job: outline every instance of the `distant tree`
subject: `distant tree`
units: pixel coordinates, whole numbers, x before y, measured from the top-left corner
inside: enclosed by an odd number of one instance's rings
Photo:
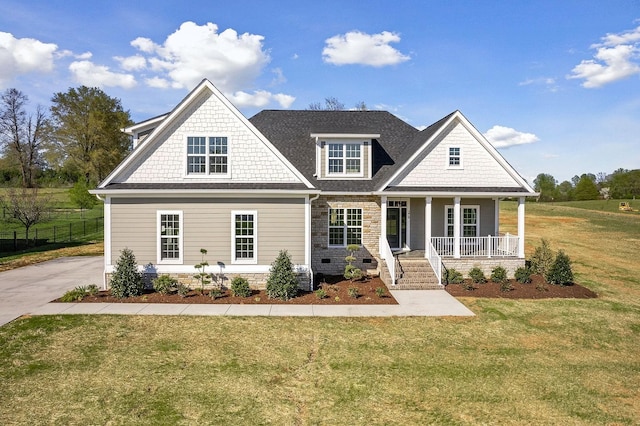
[[[51,209],[51,198],[49,194],[44,195],[40,195],[37,188],[23,188],[19,189],[11,188],[7,191],[7,195],[2,199],[4,206],[9,212],[8,219],[22,224],[25,228],[25,240],[28,246],[29,236],[29,231],[32,226],[45,221],[49,218]]]
[[[316,102],[309,104],[308,110],[325,110],[336,111],[345,110],[345,105],[335,97],[327,97],[323,106],[320,102]]]
[[[598,199],[600,194],[597,187],[595,183],[595,176],[592,180],[592,176],[586,175],[588,174],[583,174],[575,188],[574,193],[574,199],[579,201],[586,200],[593,200]]]
[[[81,209],[81,211],[92,208],[95,205],[97,201],[96,197],[92,195],[88,192],[89,188],[84,179],[80,179],[69,191],[69,193],[71,202]]]
[[[541,173],[534,179],[534,185],[535,191],[540,193],[539,201],[553,201],[555,194],[556,184],[557,182],[553,176],[549,174]]]
[[[48,120],[44,110],[39,104],[36,108],[35,115],[27,114],[25,107],[28,102],[28,97],[20,91],[14,88],[10,88],[5,91],[0,98],[0,145],[3,149],[5,156],[19,167],[22,180],[22,187],[34,187],[36,170],[41,162],[41,149],[48,136]]]
[[[571,182],[565,180],[559,184],[556,188],[557,201],[573,201],[573,196],[574,188]]]
[[[119,130],[132,124],[129,112],[124,110],[119,99],[110,97],[100,89],[83,86],[76,88],[71,88],[65,93],[55,93],[52,99],[51,113],[53,124],[54,138],[50,147],[51,161],[75,171],[84,178],[87,184],[91,181],[101,181],[128,154],[130,147],[130,139]]]
[[[355,104],[355,110],[362,111],[366,111],[369,109],[364,101],[361,101]]]
[[[596,176],[596,180],[595,181],[599,188],[605,187],[609,180],[609,175],[605,172],[598,172]]]
[[[636,197],[640,197],[640,169],[634,170],[618,169],[611,175],[609,183],[611,197],[615,199],[627,199]]]

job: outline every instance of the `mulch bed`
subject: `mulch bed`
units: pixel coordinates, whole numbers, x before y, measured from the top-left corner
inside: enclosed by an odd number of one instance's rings
[[[351,305],[398,304],[390,293],[384,283],[378,277],[370,278],[352,282],[341,277],[324,277],[324,282],[316,284],[314,288],[323,288],[328,296],[320,300],[315,293],[310,291],[300,291],[296,297],[287,301],[269,298],[264,290],[253,290],[250,297],[237,297],[232,295],[229,289],[223,290],[222,295],[215,299],[209,297],[209,290],[205,290],[203,295],[193,289],[184,298],[177,294],[164,295],[148,290],[141,296],[120,299],[112,296],[109,291],[102,291],[94,296],[86,296],[78,303],[164,303],[187,304],[280,304]],[[358,289],[359,296],[355,299],[349,295],[349,287],[354,287]],[[384,288],[384,294],[381,298],[375,293],[378,287]],[[57,298],[54,302],[61,302]]]
[[[465,289],[463,284],[448,284],[445,290],[455,297],[472,297],[495,298],[522,299],[572,298],[584,299],[597,298],[597,294],[587,288],[575,283],[571,285],[565,286],[547,284],[542,276],[538,275],[531,275],[532,282],[527,284],[522,284],[514,280],[510,280],[512,290],[508,291],[502,291],[500,284],[489,282],[481,284],[472,284],[472,280],[466,279],[464,283],[473,285],[474,290],[469,290]]]

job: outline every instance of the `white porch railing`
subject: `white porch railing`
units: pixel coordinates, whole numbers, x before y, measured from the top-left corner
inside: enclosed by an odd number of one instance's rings
[[[396,258],[393,254],[388,243],[386,236],[381,236],[379,239],[379,249],[381,258],[385,261],[390,274],[391,280],[391,285],[396,285]]]
[[[515,235],[506,234],[501,236],[469,237],[460,237],[460,257],[518,257],[519,237]],[[455,241],[453,237],[432,237],[431,241],[432,245],[440,256],[445,257],[454,257]]]
[[[438,280],[438,284],[442,285],[442,262],[441,257],[438,253],[433,244],[430,243],[428,249],[427,257],[432,268]]]

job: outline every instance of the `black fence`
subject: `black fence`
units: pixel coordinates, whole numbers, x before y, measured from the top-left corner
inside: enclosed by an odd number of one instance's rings
[[[13,252],[43,245],[50,244],[74,242],[80,242],[86,240],[87,237],[97,233],[103,234],[103,217],[74,221],[67,224],[56,225],[47,227],[34,227],[30,229],[28,239],[24,229],[16,231],[6,231],[0,232],[0,252]]]

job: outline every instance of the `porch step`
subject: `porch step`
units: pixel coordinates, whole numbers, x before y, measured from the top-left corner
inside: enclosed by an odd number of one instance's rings
[[[427,259],[421,258],[412,258],[402,257],[398,259],[399,261],[399,276],[396,282],[394,289],[401,290],[418,290],[439,289],[443,288],[438,283],[435,275]]]

